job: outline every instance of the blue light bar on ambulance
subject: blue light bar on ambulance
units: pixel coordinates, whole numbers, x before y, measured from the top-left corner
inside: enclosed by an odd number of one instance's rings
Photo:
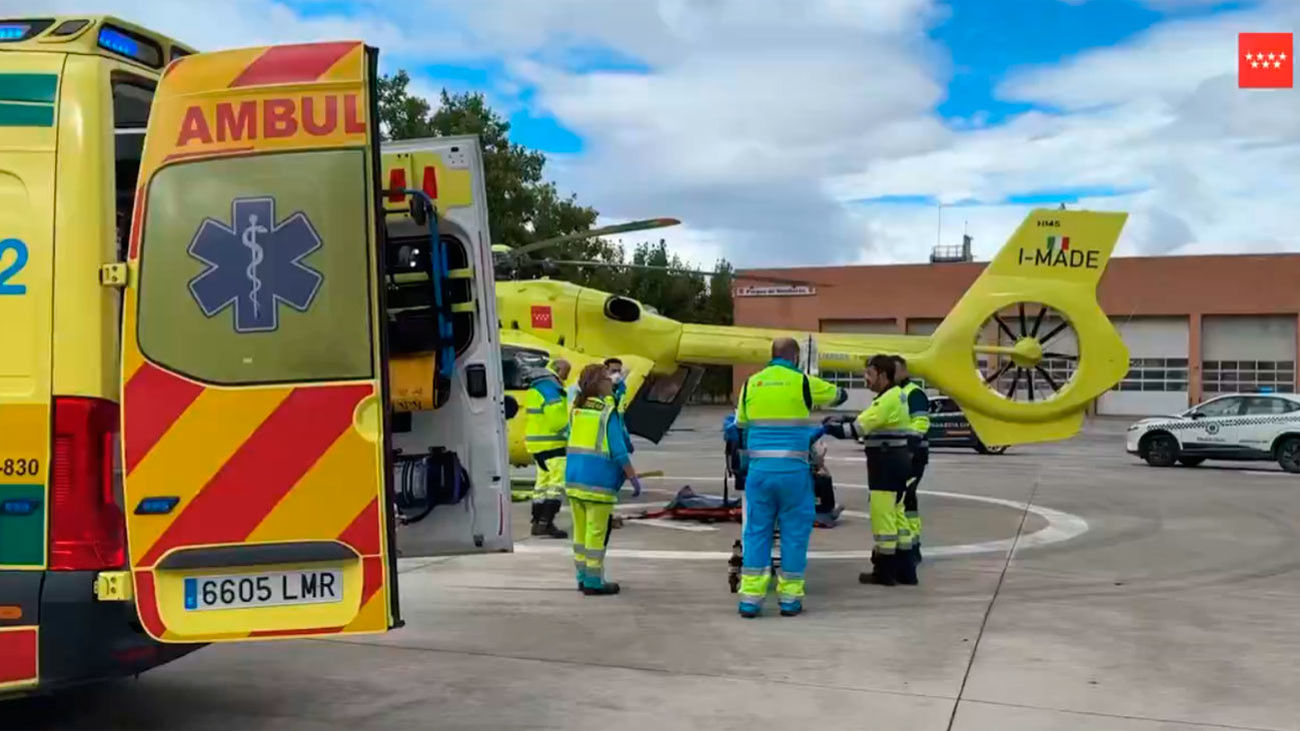
[[[26,24],[4,24],[0,26],[0,42],[13,41],[22,40],[28,33],[30,26]]]
[[[15,42],[27,40],[43,32],[53,24],[54,19],[35,19],[29,18],[17,19],[0,19],[0,42]]]
[[[160,68],[162,64],[162,50],[158,44],[137,35],[124,30],[106,25],[99,30],[98,43],[100,47],[131,59],[153,68]]]

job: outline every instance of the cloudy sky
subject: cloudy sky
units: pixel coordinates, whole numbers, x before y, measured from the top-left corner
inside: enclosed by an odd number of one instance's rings
[[[514,140],[549,153],[548,175],[602,212],[602,221],[668,215],[685,223],[662,233],[677,250],[702,265],[724,255],[739,267],[925,261],[937,238],[956,245],[964,228],[974,237],[977,258],[989,257],[1034,204],[1130,211],[1121,246],[1122,254],[1300,251],[1300,89],[1238,89],[1237,33],[1294,31],[1300,28],[1300,0],[474,0],[0,0],[0,7],[110,12],[159,30],[201,49],[358,37],[380,47],[384,70],[408,69],[417,90],[433,98],[439,88],[482,91],[512,121]]]

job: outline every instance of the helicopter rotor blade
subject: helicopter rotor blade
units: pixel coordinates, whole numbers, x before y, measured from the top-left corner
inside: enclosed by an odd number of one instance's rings
[[[614,234],[668,227],[680,224],[680,220],[673,218],[662,217],[658,218],[639,220],[582,231],[549,238],[529,243],[510,250],[511,255],[517,256],[570,241],[594,238]]]
[[[663,271],[674,274],[694,274],[708,277],[715,276],[718,272],[654,265],[647,265],[575,260],[547,260],[553,264],[562,265],[644,270],[653,271]],[[746,274],[742,277],[732,278],[768,282],[779,284],[800,285],[808,285],[817,284],[810,281],[770,276]]]

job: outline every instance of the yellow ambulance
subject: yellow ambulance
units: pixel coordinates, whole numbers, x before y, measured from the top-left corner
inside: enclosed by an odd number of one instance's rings
[[[400,625],[397,557],[511,549],[502,388],[481,162],[474,138],[444,140],[420,166],[439,170],[459,196],[443,203],[419,190],[383,190],[375,102],[377,51],[355,40],[201,53],[130,23],[107,17],[0,18],[0,436],[0,697],[144,671],[209,643],[387,631]],[[432,402],[394,410],[391,368],[431,379]]]

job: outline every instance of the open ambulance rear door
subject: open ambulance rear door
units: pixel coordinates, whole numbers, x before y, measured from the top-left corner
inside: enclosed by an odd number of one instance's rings
[[[397,546],[401,557],[512,550],[504,390],[483,162],[478,139],[472,135],[383,142],[380,179],[384,183],[385,229],[390,267],[387,281],[393,384],[393,444],[399,451],[394,463],[398,511]],[[427,225],[411,214],[414,196],[402,192],[417,190],[433,205]],[[429,279],[418,272],[432,270],[434,288],[422,290],[418,286]],[[431,268],[426,262],[426,253],[438,260]]]
[[[235,50],[184,57],[168,67],[158,87],[148,128],[131,235],[123,320],[122,452],[130,561],[140,621],[151,636],[166,642],[212,642],[336,633],[383,632],[398,624],[387,365],[375,112],[376,51],[357,41]]]

